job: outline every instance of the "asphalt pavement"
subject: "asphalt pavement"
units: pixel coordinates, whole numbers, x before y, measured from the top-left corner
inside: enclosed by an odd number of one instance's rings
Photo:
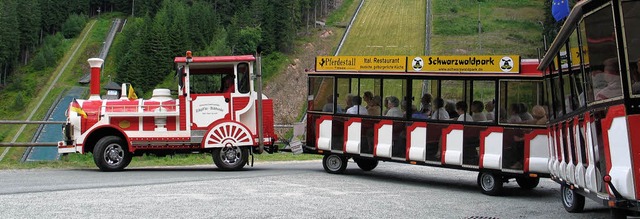
[[[242,171],[221,171],[213,166],[129,168],[122,172],[108,173],[96,169],[32,170],[0,170],[0,218],[609,218],[609,210],[589,199],[584,213],[569,213],[564,210],[560,202],[559,186],[548,179],[543,179],[538,187],[532,190],[522,190],[513,182],[506,184],[504,196],[495,197],[482,194],[476,183],[477,173],[473,172],[393,163],[382,163],[373,171],[363,172],[351,161],[345,174],[336,175],[324,172],[320,161],[282,162],[258,163],[253,167],[247,167]]]

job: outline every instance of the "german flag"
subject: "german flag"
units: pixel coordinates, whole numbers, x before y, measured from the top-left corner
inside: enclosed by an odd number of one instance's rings
[[[78,100],[74,99],[71,104],[70,108],[70,112],[71,111],[75,112],[80,115],[84,118],[85,118],[86,120],[87,116],[86,112],[82,109],[80,105],[77,101]]]

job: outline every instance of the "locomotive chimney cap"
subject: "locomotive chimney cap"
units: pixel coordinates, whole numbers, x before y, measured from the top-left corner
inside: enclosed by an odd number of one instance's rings
[[[104,62],[104,60],[99,58],[91,58],[87,60],[89,63],[91,68],[97,68],[101,67]]]

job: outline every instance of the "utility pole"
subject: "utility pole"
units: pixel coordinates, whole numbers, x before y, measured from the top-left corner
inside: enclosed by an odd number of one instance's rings
[[[132,0],[132,6],[131,13],[131,17],[134,17],[135,5],[135,0]]]

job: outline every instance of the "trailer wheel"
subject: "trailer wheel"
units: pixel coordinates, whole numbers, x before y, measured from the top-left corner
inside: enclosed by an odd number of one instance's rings
[[[379,161],[375,159],[361,158],[353,158],[356,163],[360,169],[361,169],[364,171],[370,171],[376,168],[379,162]]]
[[[323,166],[325,171],[332,174],[338,174],[342,173],[346,170],[347,164],[348,159],[344,156],[335,154],[327,154],[329,155],[324,155],[323,160]]]
[[[538,177],[533,177],[523,176],[521,177],[516,177],[516,181],[519,186],[521,189],[530,190],[534,188],[539,184],[540,178]]]
[[[570,188],[566,185],[562,185],[561,188],[561,193],[562,203],[566,211],[573,213],[578,213],[583,211],[585,203],[585,197],[582,195],[577,193]]]
[[[93,155],[94,161],[97,167],[102,171],[108,172],[115,171],[120,171],[124,169],[131,162],[132,156],[129,152],[126,144],[120,137],[114,136],[105,136],[98,141],[95,146],[93,151]]]
[[[246,147],[230,146],[229,147],[217,148],[212,149],[212,155],[214,163],[219,169],[224,170],[239,170],[243,168],[247,162],[248,158],[248,150]]]
[[[503,184],[502,177],[498,174],[496,174],[488,172],[480,172],[478,175],[477,182],[480,187],[481,187],[483,195],[484,194],[486,194],[491,196],[495,196],[500,194],[502,190],[503,186]]]

